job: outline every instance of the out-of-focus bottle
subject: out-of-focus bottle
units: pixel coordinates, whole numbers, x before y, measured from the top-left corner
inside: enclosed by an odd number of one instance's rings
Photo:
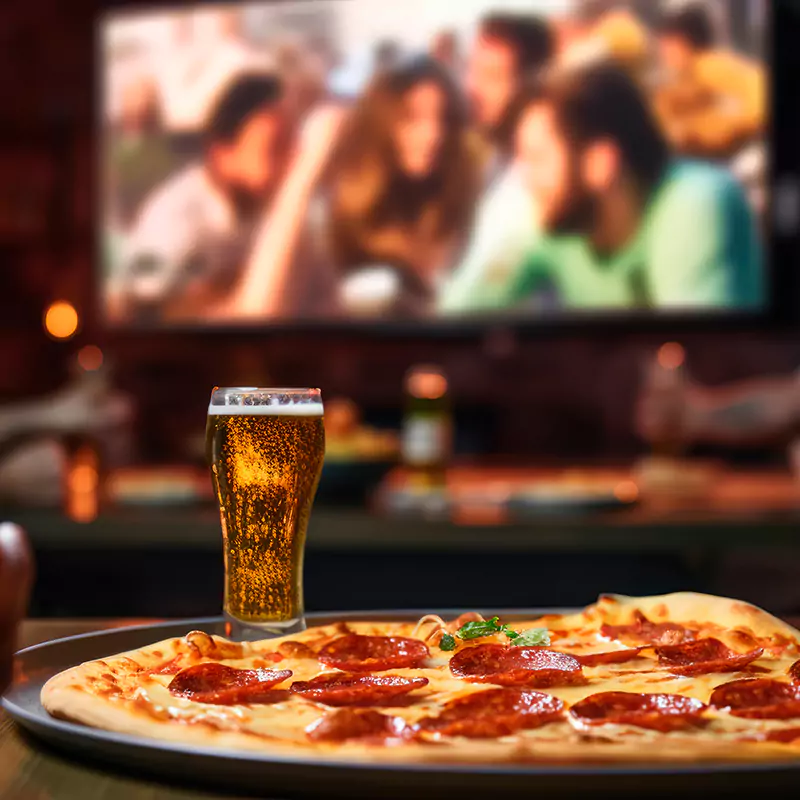
[[[677,343],[672,342],[662,345],[649,369],[649,390],[652,402],[656,405],[659,418],[658,434],[651,436],[652,451],[653,457],[673,459],[683,456],[688,444],[685,438],[686,394],[688,380],[686,372],[684,347]]]
[[[406,408],[402,431],[401,452],[403,462],[409,469],[413,485],[428,488],[443,487],[445,480],[445,472],[452,454],[453,419],[446,377],[440,368],[430,365],[421,365],[410,368],[405,378]]]
[[[100,450],[97,443],[88,436],[69,435],[62,438],[65,454],[63,493],[63,509],[66,516],[75,522],[89,522],[95,519],[99,513],[102,497]]]

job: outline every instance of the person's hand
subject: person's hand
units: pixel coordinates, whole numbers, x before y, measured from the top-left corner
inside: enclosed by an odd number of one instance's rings
[[[117,427],[130,421],[133,411],[130,401],[122,395],[112,390],[106,372],[102,370],[92,372],[84,372],[79,374],[67,385],[41,404],[40,425],[42,429],[62,434],[81,433],[90,433]]]
[[[11,682],[13,663],[13,654],[16,648],[17,628],[26,612],[33,575],[33,559],[26,535],[22,529],[12,523],[1,523],[0,528],[0,694],[4,691]]]

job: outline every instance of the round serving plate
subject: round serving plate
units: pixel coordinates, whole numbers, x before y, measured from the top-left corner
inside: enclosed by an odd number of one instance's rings
[[[23,728],[38,739],[64,752],[131,773],[186,783],[188,775],[193,785],[266,797],[418,798],[427,797],[568,797],[583,794],[587,797],[674,797],[680,794],[699,797],[707,794],[746,795],[778,790],[795,791],[800,783],[800,760],[771,763],[706,762],[701,764],[661,763],[630,765],[578,764],[473,765],[455,764],[385,765],[276,755],[182,745],[100,730],[50,717],[39,702],[41,687],[50,677],[78,663],[141,647],[197,629],[213,633],[222,632],[223,618],[214,617],[121,628],[60,639],[30,647],[18,653],[18,679],[2,699],[3,709]],[[309,614],[308,625],[321,625],[340,620],[416,620],[428,610]],[[483,611],[485,616],[497,614],[510,622],[565,610],[516,610]],[[456,617],[461,609],[435,612],[445,617]]]

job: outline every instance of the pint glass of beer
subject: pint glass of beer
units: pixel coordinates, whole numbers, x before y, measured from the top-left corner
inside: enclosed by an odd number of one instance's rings
[[[243,636],[247,628],[285,633],[304,628],[302,569],[307,525],[322,466],[325,449],[322,400],[319,389],[265,389],[249,388],[214,388],[209,406],[206,437],[206,447],[221,518],[225,575],[224,611],[227,620]]]

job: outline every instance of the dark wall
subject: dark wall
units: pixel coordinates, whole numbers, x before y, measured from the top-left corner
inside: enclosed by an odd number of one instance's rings
[[[487,447],[497,452],[575,455],[626,455],[640,447],[631,430],[632,406],[643,363],[661,341],[677,338],[687,346],[690,368],[702,380],[715,383],[768,372],[783,372],[800,366],[800,335],[794,330],[755,325],[688,331],[675,328],[636,333],[620,328],[552,331],[521,339],[503,331],[462,340],[333,334],[113,334],[102,330],[95,314],[92,203],[94,144],[93,135],[96,3],[85,0],[28,0],[0,5],[0,185],[9,185],[2,172],[26,153],[38,166],[46,199],[34,226],[7,221],[9,189],[0,188],[0,400],[46,392],[64,380],[68,356],[82,344],[100,342],[113,357],[118,383],[137,397],[140,405],[139,439],[144,456],[167,458],[179,452],[183,435],[201,429],[209,389],[212,384],[267,383],[321,386],[327,395],[348,394],[376,412],[397,410],[403,372],[411,362],[440,362],[450,375],[457,406],[491,421]],[[40,329],[42,309],[55,297],[67,297],[84,312],[84,326],[72,343],[50,343]]]

